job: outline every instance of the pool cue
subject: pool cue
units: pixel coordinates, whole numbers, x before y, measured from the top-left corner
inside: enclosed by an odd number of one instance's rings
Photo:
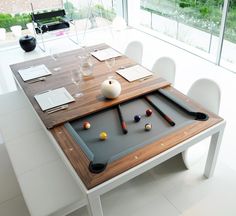
[[[175,122],[168,116],[155,105],[147,96],[144,96],[145,100],[154,107],[157,112],[172,126],[175,126]]]
[[[128,132],[127,128],[126,123],[123,118],[122,112],[121,111],[120,104],[118,104],[117,107],[117,109],[120,121],[122,130],[124,134],[127,134]]]

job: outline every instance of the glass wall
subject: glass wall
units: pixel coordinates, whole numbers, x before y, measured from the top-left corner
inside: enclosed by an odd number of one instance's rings
[[[142,30],[155,35],[169,42],[188,50],[189,51],[201,56],[217,64],[220,64],[225,67],[230,69],[235,68],[232,70],[236,71],[236,1],[232,0],[141,0],[135,1],[139,6],[136,12],[133,12],[134,4],[132,0],[127,0],[129,3],[128,11],[129,9],[129,23],[134,27],[141,28]],[[224,8],[225,2],[229,2],[229,6],[228,13]],[[222,53],[221,50],[221,35],[224,36]],[[226,24],[224,29],[224,16],[227,15]]]
[[[234,71],[236,71],[236,2],[234,1],[229,1],[228,11],[227,16],[225,27],[224,39],[223,43],[223,47],[221,57],[221,65],[233,70]]]
[[[90,29],[107,26],[110,25],[116,14],[115,11],[116,2],[113,0],[102,1],[100,0],[94,0],[91,2],[87,0],[81,1],[71,0],[68,0],[64,1],[64,6],[68,16],[72,19],[76,21],[79,29],[89,28]]]
[[[222,14],[221,12],[222,4],[221,0],[176,0],[141,0],[140,5],[142,20],[140,24],[151,28],[168,36],[172,37],[189,45],[209,53],[215,53],[217,46],[217,38],[219,34],[220,23]]]
[[[84,28],[90,29],[107,26],[111,24],[111,22],[115,16],[116,0],[93,0],[91,5],[89,5],[90,1],[86,0],[76,1],[78,0],[42,0],[38,1],[26,0],[0,0],[0,48],[17,42],[19,37],[22,35],[30,34],[34,34],[30,15],[32,11],[37,12],[43,12],[55,10],[65,8],[68,17],[74,19],[78,30],[86,29]],[[47,35],[47,37],[53,37],[57,36],[52,34],[51,35]]]

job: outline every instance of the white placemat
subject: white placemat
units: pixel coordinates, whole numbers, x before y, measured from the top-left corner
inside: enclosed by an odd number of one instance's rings
[[[39,65],[27,68],[28,69],[22,69],[18,70],[19,73],[23,80],[24,81],[26,81],[38,78],[45,76],[51,75],[52,74],[47,67],[43,64],[41,65]]]
[[[122,55],[122,54],[111,48],[107,48],[107,49],[100,50],[93,52],[91,52],[91,56],[92,55],[96,58],[101,61],[104,61],[108,59],[118,57]]]
[[[50,90],[34,96],[40,107],[43,111],[59,106],[65,104],[75,101],[75,100],[70,94],[64,87],[53,90]]]
[[[139,65],[136,65],[128,68],[117,70],[116,72],[130,82],[141,79],[148,77],[153,75],[153,73],[143,67]]]

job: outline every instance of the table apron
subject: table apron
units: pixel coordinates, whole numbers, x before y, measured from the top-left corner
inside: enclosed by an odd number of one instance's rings
[[[73,177],[78,184],[82,191],[86,194],[90,196],[99,196],[113,189],[126,182],[152,168],[167,160],[176,155],[182,152],[193,145],[206,138],[218,133],[222,131],[223,133],[226,122],[225,120],[192,137],[173,147],[144,162],[107,181],[89,190],[86,187],[72,166],[70,162],[59,145],[54,137],[50,131],[46,129],[46,128],[34,109],[32,108],[33,111],[36,115],[43,128],[48,135],[50,139],[53,143],[60,156]]]
[[[93,196],[99,196],[113,189],[126,182],[152,168],[167,160],[176,155],[182,152],[191,146],[206,138],[223,131],[226,123],[227,122],[223,121],[202,132],[165,151],[150,159],[144,162],[113,178],[87,191],[87,194],[89,194]]]

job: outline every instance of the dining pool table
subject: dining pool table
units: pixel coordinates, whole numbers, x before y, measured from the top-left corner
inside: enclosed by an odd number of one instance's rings
[[[78,49],[58,54],[60,61],[54,62],[50,56],[11,65],[16,81],[23,90],[49,137],[69,170],[86,196],[88,209],[91,216],[103,216],[102,206],[100,196],[107,192],[178,154],[205,138],[211,137],[211,141],[204,173],[205,177],[211,177],[214,171],[226,122],[220,117],[209,111],[173,87],[167,81],[155,74],[148,78],[129,82],[117,74],[117,70],[137,65],[134,61],[123,55],[116,58],[116,63],[111,72],[104,62],[93,58],[93,75],[82,80],[80,87],[83,96],[75,99],[75,101],[67,105],[66,109],[60,109],[56,112],[50,113],[42,111],[34,96],[39,93],[49,89],[55,89],[63,87],[73,96],[78,91],[78,87],[71,82],[70,72],[78,67],[78,57],[91,52],[108,48],[107,44],[99,44],[85,49]],[[53,73],[42,82],[28,83],[23,81],[18,72],[18,70],[42,64],[43,64]],[[101,92],[101,83],[109,77],[113,76],[121,85],[122,90],[120,96],[112,100],[105,99]],[[60,65],[61,71],[52,70]]]

